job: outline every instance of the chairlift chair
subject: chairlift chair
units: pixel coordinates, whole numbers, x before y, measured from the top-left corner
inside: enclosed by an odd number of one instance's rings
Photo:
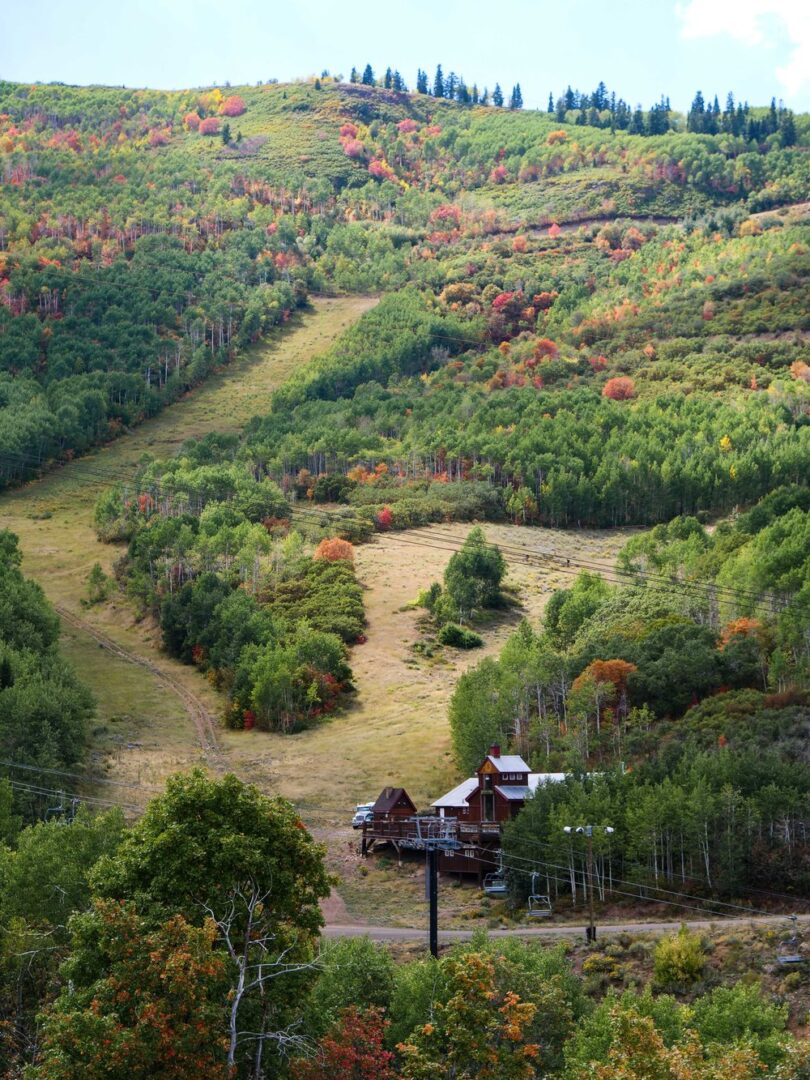
[[[495,898],[501,898],[506,896],[508,892],[508,886],[503,870],[498,872],[487,874],[484,879],[483,886],[483,890],[486,895]]]
[[[528,898],[528,916],[532,918],[547,918],[552,916],[553,912],[550,897],[547,895],[537,893],[537,880],[541,875],[537,872],[533,872],[531,878],[531,892]]]
[[[548,918],[552,916],[553,912],[550,897],[546,895],[533,894],[528,897],[528,916],[532,918]]]
[[[798,932],[797,918],[796,914],[789,917],[792,924],[792,935],[788,938],[781,940],[777,950],[777,962],[782,966],[796,966],[804,963],[804,958],[800,950],[801,943]]]

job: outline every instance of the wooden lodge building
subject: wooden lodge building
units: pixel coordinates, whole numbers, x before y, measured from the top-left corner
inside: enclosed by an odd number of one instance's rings
[[[432,803],[432,816],[416,816],[415,806],[403,788],[385,788],[375,804],[372,819],[363,826],[362,854],[366,855],[379,843],[391,843],[399,857],[402,849],[424,849],[428,837],[445,837],[440,849],[439,868],[441,872],[476,876],[480,882],[486,874],[498,871],[500,863],[501,835],[504,823],[515,817],[539,785],[565,780],[565,773],[531,773],[527,764],[519,755],[502,755],[499,745],[493,744],[475,774]]]

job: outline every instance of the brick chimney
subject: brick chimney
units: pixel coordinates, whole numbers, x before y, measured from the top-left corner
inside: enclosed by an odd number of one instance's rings
[[[496,758],[499,758],[501,755],[501,748],[499,743],[493,743],[489,750],[489,756]]]

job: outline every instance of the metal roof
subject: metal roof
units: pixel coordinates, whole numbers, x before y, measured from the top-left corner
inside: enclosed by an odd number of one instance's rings
[[[456,787],[432,803],[431,805],[438,808],[451,807],[463,807],[467,805],[467,798],[478,786],[478,777],[471,777],[464,781]]]
[[[530,773],[528,780],[529,786],[532,792],[536,791],[538,786],[543,786],[549,783],[559,783],[564,781],[570,774],[560,772],[558,773]]]
[[[479,776],[472,776],[435,801],[431,805],[437,808],[455,808],[468,806],[468,797],[478,788]],[[509,785],[498,786],[498,790],[503,793],[518,791],[522,792],[519,798],[525,798],[539,787],[551,783],[558,783],[564,781],[569,774],[561,772],[557,773],[528,773],[528,787]],[[520,761],[523,765],[523,769],[511,767],[503,771],[519,772],[524,771],[528,768],[520,757],[512,756],[507,758],[493,759],[500,761]],[[505,793],[506,798],[518,798],[518,796]]]
[[[506,755],[499,757],[495,757],[488,755],[486,760],[492,762],[499,772],[516,772],[529,773],[529,767],[520,755]]]
[[[502,786],[496,786],[495,790],[505,798],[510,801],[524,801],[531,793],[531,789],[527,786],[513,786],[506,785]]]

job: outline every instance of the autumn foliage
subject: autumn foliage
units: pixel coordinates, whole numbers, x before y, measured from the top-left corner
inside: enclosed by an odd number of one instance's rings
[[[758,619],[742,617],[731,621],[722,629],[719,648],[723,650],[735,637],[750,637],[761,641],[764,635],[764,629],[762,624]]]
[[[220,129],[219,119],[216,116],[206,118],[200,122],[198,131],[203,135],[214,135],[218,133]]]
[[[538,1075],[536,1068],[540,1047],[528,1041],[527,1032],[537,1010],[537,1005],[523,1001],[512,991],[503,992],[497,985],[494,965],[491,959],[480,954],[470,954],[447,965],[454,992],[446,1004],[436,1004],[433,1020],[415,1031],[408,1042],[398,1046],[403,1058],[402,1077],[406,1080],[424,1080],[442,1077],[508,1077],[512,1080],[527,1080]]]
[[[361,1011],[353,1006],[344,1010],[336,1027],[321,1039],[315,1056],[310,1060],[298,1060],[293,1065],[293,1080],[339,1080],[344,1077],[353,1080],[395,1080],[396,1074],[393,1066],[394,1054],[384,1048],[384,1034],[389,1022],[383,1019],[382,1009],[374,1007]]]
[[[246,111],[246,107],[242,98],[237,95],[233,95],[224,100],[219,110],[222,115],[229,117],[236,117],[241,115]]]
[[[590,677],[594,682],[603,684],[608,683],[612,685],[617,695],[626,689],[628,677],[639,669],[636,665],[621,659],[612,659],[610,660],[595,660],[585,668],[573,683],[573,689],[577,689]]]
[[[183,123],[184,122],[186,129],[194,131],[198,130],[201,122],[201,119],[198,113],[194,112],[190,112],[185,115]]]
[[[49,1080],[100,1080],[114,1076],[159,1076],[168,1080],[183,1080],[191,1076],[227,1079],[226,1045],[222,1032],[222,1002],[225,990],[225,961],[215,950],[216,931],[212,923],[196,929],[178,914],[160,927],[151,931],[132,906],[112,901],[96,901],[94,912],[83,916],[75,931],[77,951],[72,959],[72,992],[64,992],[45,1019],[44,1058],[38,1075]],[[104,969],[92,983],[85,980],[95,966],[82,964],[82,948],[92,942],[102,955]]]
[[[609,399],[618,401],[632,399],[635,395],[635,385],[632,379],[626,376],[618,376],[608,380],[602,390],[602,396]]]
[[[392,527],[393,521],[393,513],[390,507],[386,506],[377,514],[376,520],[377,528],[381,531],[387,531]]]
[[[534,348],[533,355],[536,360],[552,360],[557,358],[559,351],[557,344],[552,340],[546,337],[538,339]]]
[[[322,540],[314,552],[313,558],[317,560],[323,560],[331,562],[345,561],[354,563],[354,546],[348,541],[336,537]]]

